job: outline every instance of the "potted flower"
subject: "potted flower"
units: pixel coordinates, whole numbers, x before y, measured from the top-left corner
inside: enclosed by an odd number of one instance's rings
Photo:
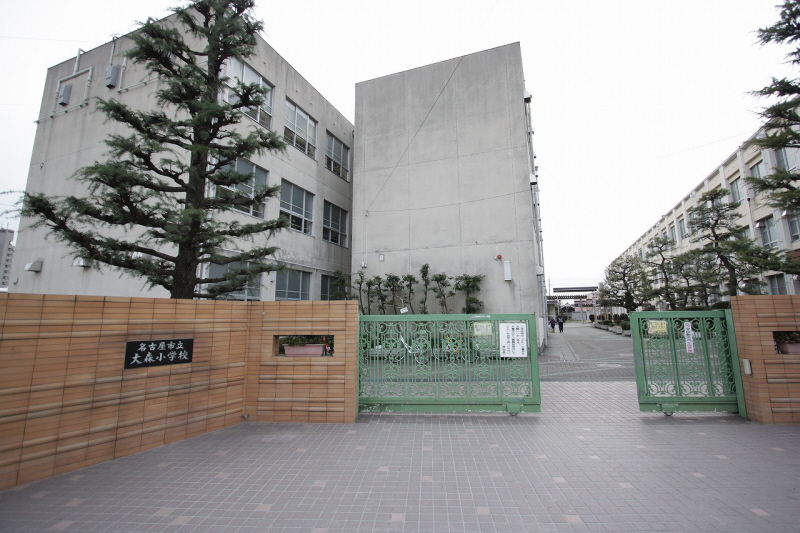
[[[279,352],[282,351],[287,356],[313,356],[332,355],[333,336],[311,335],[289,335],[280,337],[280,347]]]
[[[773,332],[773,336],[777,346],[778,352],[784,354],[800,354],[800,332],[796,331],[780,331],[778,332]]]

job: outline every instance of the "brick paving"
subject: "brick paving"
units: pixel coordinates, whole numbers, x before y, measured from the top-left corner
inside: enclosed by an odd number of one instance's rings
[[[246,423],[0,493],[0,531],[272,532],[319,533],[371,531],[402,532],[647,531],[797,532],[800,521],[800,426],[763,426],[729,414],[639,413],[633,380],[591,381],[586,377],[604,374],[587,370],[568,382],[563,376],[542,383],[542,413],[512,417],[502,414],[444,415],[366,414],[355,425]],[[596,366],[621,353],[612,344],[624,340],[605,331],[566,327],[563,338],[598,345],[606,353],[589,361]],[[542,355],[543,363],[558,360],[558,340]],[[590,359],[577,342],[569,343],[578,363]]]

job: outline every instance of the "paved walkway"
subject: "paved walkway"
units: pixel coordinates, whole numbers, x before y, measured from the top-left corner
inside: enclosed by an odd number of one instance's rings
[[[795,532],[800,528],[800,427],[759,425],[728,414],[675,414],[639,413],[634,381],[559,381],[542,382],[542,413],[518,415],[363,415],[356,425],[272,424],[247,423],[0,493],[0,531],[150,531],[154,532],[273,531],[300,533],[391,531],[417,532],[644,531]],[[561,342],[574,339],[599,345],[621,339],[605,331],[566,327],[563,339],[550,345],[555,351]],[[549,349],[542,360],[556,359]]]
[[[556,331],[549,334],[547,348],[539,360],[540,373],[542,381],[635,381],[632,338],[619,335],[603,330],[593,328],[587,324],[569,322],[565,325],[563,334]]]

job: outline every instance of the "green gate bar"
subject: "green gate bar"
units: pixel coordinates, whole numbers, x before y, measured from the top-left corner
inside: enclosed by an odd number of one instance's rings
[[[359,407],[360,411],[381,410],[423,412],[454,412],[507,411],[511,413],[540,411],[540,397],[535,316],[523,314],[493,314],[489,315],[419,315],[361,316],[359,326]]]
[[[632,325],[632,335],[640,411],[660,411],[670,414],[677,411],[706,411],[735,412],[746,418],[746,412],[732,315],[730,310],[711,311],[637,312],[631,313]]]

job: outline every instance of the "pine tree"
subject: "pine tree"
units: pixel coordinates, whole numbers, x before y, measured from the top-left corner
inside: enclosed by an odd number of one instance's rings
[[[698,205],[688,210],[690,218],[689,227],[694,236],[691,241],[697,243],[720,264],[722,273],[720,284],[725,284],[727,296],[735,296],[740,293],[749,294],[759,294],[761,282],[756,279],[766,270],[781,270],[784,264],[779,255],[771,250],[759,246],[744,234],[746,227],[737,223],[740,217],[738,213],[739,202],[725,202],[725,197],[729,194],[727,190],[719,188],[703,194],[699,200]]]
[[[655,238],[648,244],[644,264],[651,269],[652,277],[659,281],[660,285],[652,289],[652,296],[660,298],[667,302],[670,310],[675,310],[677,306],[673,284],[672,259],[675,249],[675,242],[667,236],[660,236]]]
[[[603,286],[600,290],[599,304],[604,307],[609,306],[623,307],[629,312],[635,311],[639,306],[643,306],[650,300],[651,290],[651,285],[642,261],[638,257],[632,256],[621,256],[615,260],[606,268]]]
[[[236,245],[236,241],[271,235],[286,225],[283,219],[252,222],[225,222],[217,215],[233,210],[263,213],[264,203],[279,191],[237,164],[254,155],[285,150],[279,135],[254,125],[245,133],[238,126],[244,111],[264,105],[266,92],[257,84],[248,84],[222,76],[223,64],[233,58],[242,61],[253,55],[262,23],[252,17],[253,0],[202,0],[174,10],[174,17],[160,21],[149,19],[130,37],[135,44],[126,56],[134,63],[142,65],[158,79],[156,110],[136,110],[115,99],[97,101],[97,109],[111,121],[123,126],[127,133],[110,135],[105,141],[108,159],[78,170],[75,177],[86,185],[88,196],[49,197],[41,193],[25,194],[21,214],[34,218],[36,226],[45,226],[55,238],[68,244],[74,255],[145,279],[149,286],[164,286],[172,298],[219,297],[244,288],[261,273],[278,269],[278,264],[265,262],[277,249],[263,244],[229,255],[222,250]],[[216,274],[203,277],[200,273],[203,262],[222,266]],[[226,102],[219,98],[226,85],[231,89]],[[216,196],[206,195],[210,185],[216,188]],[[250,194],[239,193],[243,189],[253,190]]]
[[[777,98],[777,102],[765,108],[760,114],[765,122],[765,136],[753,140],[752,144],[762,148],[772,149],[780,153],[784,150],[800,148],[800,119],[797,108],[800,103],[800,79],[773,78],[771,84],[753,93],[758,96]],[[746,178],[757,192],[767,192],[770,205],[778,209],[800,211],[800,168],[791,169],[786,165],[779,164],[770,175],[761,177],[755,176]],[[796,47],[786,57],[791,65],[800,66],[800,0],[785,0],[781,7],[780,20],[771,26],[758,30],[758,40],[763,45],[770,43],[789,44]]]

